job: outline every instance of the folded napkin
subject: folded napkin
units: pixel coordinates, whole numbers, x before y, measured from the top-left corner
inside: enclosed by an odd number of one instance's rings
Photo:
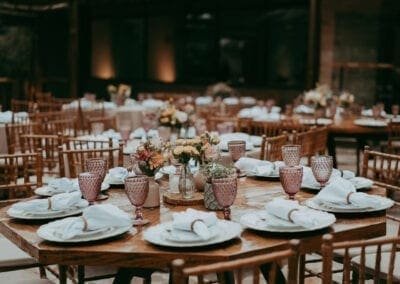
[[[246,141],[246,150],[250,150],[253,148],[253,144],[248,134],[239,132],[234,132],[236,133],[229,133],[221,134],[220,137],[220,141],[219,145],[220,149],[224,150],[228,150],[228,142],[231,141],[241,140]]]
[[[109,169],[109,175],[113,180],[124,181],[125,179],[128,175],[128,170],[122,167],[117,167]]]
[[[271,113],[267,113],[259,115],[253,117],[255,121],[279,121],[280,119],[280,113],[272,112]]]
[[[225,103],[227,105],[235,105],[239,104],[239,99],[235,97],[228,97],[224,99],[223,98],[223,103]]]
[[[172,228],[176,230],[186,231],[190,231],[194,233],[199,236],[203,240],[207,240],[210,238],[210,234],[209,227],[214,226],[217,222],[217,218],[215,212],[209,212],[199,211],[190,208],[183,212],[173,213],[173,217]]]
[[[81,198],[81,192],[74,192],[72,193],[64,193],[53,196],[47,199],[36,199],[24,202],[14,203],[11,208],[21,211],[26,212],[41,212],[56,211],[60,211],[72,208],[83,208],[88,206],[88,202]]]
[[[289,221],[297,225],[307,228],[311,228],[318,227],[321,225],[333,222],[336,220],[334,215],[329,213],[311,209],[305,206],[300,205],[297,201],[293,200],[289,200],[281,198],[275,198],[270,202],[265,205],[266,211],[270,214],[287,221]]]
[[[239,169],[240,171],[250,173],[248,174],[263,175],[268,176],[272,173],[274,165],[271,163],[272,162],[259,160],[254,158],[242,157],[235,163],[235,167]]]
[[[256,99],[252,97],[240,97],[240,101],[242,104],[246,104],[250,105],[252,104],[256,104]]]
[[[57,237],[65,240],[70,239],[87,231],[91,231],[104,229],[112,227],[125,227],[133,225],[131,216],[114,205],[108,204],[101,204],[97,205],[93,205],[85,209],[81,217],[71,217],[49,223],[47,226],[48,229],[54,230]]]
[[[140,138],[144,136],[146,136],[146,131],[141,127],[139,128],[138,128],[131,133],[131,137],[132,136],[135,138]]]
[[[79,190],[79,186],[76,180],[72,180],[64,177],[65,178],[60,178],[52,179],[52,180],[48,182],[48,186],[54,189],[54,192],[66,192],[66,193]]]
[[[373,116],[373,112],[372,109],[365,109],[367,110],[362,110],[362,116]],[[386,117],[386,113],[383,109],[380,114],[380,116],[384,117],[385,115]]]
[[[5,112],[0,112],[0,123],[10,123],[12,120],[12,113],[11,111],[7,111]]]
[[[108,138],[112,138],[114,140],[121,140],[121,136],[119,132],[117,132],[113,129],[109,129],[105,131],[100,135],[107,137]]]
[[[210,96],[200,96],[202,97],[197,97],[195,100],[195,104],[198,105],[208,105],[212,103],[213,102],[213,98]]]
[[[296,107],[295,106],[294,112],[297,113],[313,114],[315,111],[316,110],[312,107],[304,105],[300,105]]]
[[[159,137],[159,133],[157,129],[150,129],[147,134],[148,137],[151,138],[157,138]]]
[[[356,192],[355,187],[351,181],[338,177],[331,182],[320,191],[314,198],[321,203],[343,205],[350,204],[357,207],[366,208],[373,208],[379,206],[381,202],[379,199],[375,198],[375,196],[360,192]]]
[[[159,108],[163,107],[165,103],[164,102],[160,100],[151,99],[147,99],[142,102],[142,106],[145,106],[143,107],[151,109],[155,108]]]

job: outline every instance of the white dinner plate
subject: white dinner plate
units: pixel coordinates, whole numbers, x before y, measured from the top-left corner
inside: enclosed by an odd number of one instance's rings
[[[354,124],[359,126],[374,127],[385,127],[387,126],[387,122],[383,120],[365,119],[356,119],[355,121],[354,119]]]
[[[300,123],[306,125],[329,125],[333,123],[333,121],[332,119],[324,118],[320,118],[318,119],[300,119]]]
[[[356,177],[348,180],[351,181],[355,187],[356,190],[364,190],[369,189],[373,186],[373,182],[369,179],[361,177]],[[304,189],[319,191],[321,190],[321,187],[318,185],[314,184],[310,184],[302,183],[301,188]]]
[[[225,242],[235,238],[240,237],[242,230],[241,224],[235,222],[224,220],[218,220],[217,224],[219,232],[216,236],[205,241],[181,242],[173,241],[165,237],[166,227],[171,227],[171,222],[164,223],[153,226],[144,231],[143,236],[144,240],[156,245],[168,247],[179,247],[183,248],[194,247],[199,247],[212,245]]]
[[[64,243],[75,243],[95,241],[109,238],[121,235],[131,230],[134,235],[137,232],[136,229],[131,226],[119,227],[113,227],[92,231],[88,231],[74,237],[70,239],[63,239],[58,237],[55,229],[51,227],[51,224],[45,224],[40,227],[37,231],[38,236],[45,240],[53,242]]]
[[[54,190],[55,189],[49,186],[44,186],[38,188],[34,191],[36,195],[47,197],[50,197],[59,194],[64,193],[66,192],[58,192]],[[109,189],[110,188],[110,184],[103,182],[101,186],[101,191],[104,191]],[[70,192],[75,192],[73,191],[72,191]]]
[[[75,207],[73,208],[64,210],[56,211],[48,210],[50,211],[38,212],[28,212],[11,208],[9,208],[7,212],[8,216],[9,216],[13,218],[29,220],[44,220],[61,218],[81,214],[84,208],[79,208]]]
[[[170,241],[179,242],[199,242],[204,241],[196,234],[192,232],[188,231],[177,230],[173,230],[172,227],[168,227],[168,223],[167,225],[164,224],[165,232],[164,230],[163,237],[166,239]],[[217,236],[220,232],[220,231],[218,226],[211,226],[213,227],[209,227],[210,236],[209,240]]]
[[[270,214],[263,212],[262,217],[257,214],[257,211],[252,213],[248,213],[243,215],[240,220],[241,224],[246,227],[255,230],[268,232],[287,233],[294,233],[314,231],[326,228],[334,224],[336,220],[334,219],[330,222],[325,223],[319,225],[312,228],[306,228],[298,225],[286,220],[282,219]]]
[[[379,196],[375,196],[376,198],[381,200],[380,205],[376,207],[368,207],[364,208],[356,207],[352,205],[324,204],[318,201],[313,198],[309,199],[304,202],[305,205],[311,208],[328,212],[337,213],[355,213],[372,212],[385,210],[393,206],[395,202],[390,199],[383,197]]]

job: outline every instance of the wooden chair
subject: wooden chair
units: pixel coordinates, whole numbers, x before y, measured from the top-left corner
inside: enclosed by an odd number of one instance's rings
[[[387,189],[389,193],[400,192],[400,155],[389,154],[370,150],[369,146],[365,146],[364,150],[364,154],[362,168],[361,176],[369,178],[373,180],[375,185],[383,187]]]
[[[322,155],[326,153],[326,151],[328,140],[328,129],[325,125],[324,127],[317,127],[313,129],[313,135],[314,143],[313,150],[314,148],[314,153],[317,153]]]
[[[388,138],[387,147],[388,153],[396,154],[400,154],[400,122],[396,122],[390,121],[388,124]]]
[[[274,161],[278,161],[282,160],[282,149],[281,151],[282,146],[286,145],[288,141],[288,136],[286,132],[281,135],[267,138],[264,134],[262,137],[261,150],[260,156],[260,160],[267,160],[272,162]]]
[[[55,135],[30,134],[26,135],[21,135],[21,146],[22,152],[36,153],[42,150],[43,175],[50,176],[59,175],[59,165],[58,150],[58,146],[62,144],[63,138],[59,136]]]
[[[343,269],[343,283],[365,283],[366,278],[374,279],[374,283],[379,283],[384,280],[388,283],[400,283],[400,267],[398,263],[400,260],[400,252],[397,252],[397,247],[400,243],[400,237],[394,237],[383,239],[362,240],[352,241],[333,242],[333,236],[329,234],[323,236],[322,252],[323,258],[323,271],[322,275],[324,284],[332,283],[333,264],[335,251],[344,250]],[[359,249],[360,255],[351,259],[350,252],[351,249]],[[371,246],[375,249],[377,253],[366,253]],[[389,251],[383,249],[384,246],[391,246]],[[353,274],[351,278],[351,271]]]
[[[108,138],[110,139],[104,141],[102,140],[98,140],[88,139],[78,138],[64,137],[63,142],[64,143],[67,150],[80,150],[95,149],[112,148],[113,146],[113,142],[112,138]]]
[[[252,125],[253,121],[252,118],[239,118],[237,121],[237,131],[246,133],[251,134],[252,134]]]
[[[43,125],[43,134],[50,135],[60,135],[70,137],[75,137],[78,135],[77,130],[77,123],[78,123],[74,118],[70,118],[70,119],[57,120],[49,121]]]
[[[88,118],[89,126],[89,130],[91,134],[93,129],[93,124],[98,123],[102,123],[104,127],[104,130],[112,129],[116,130],[117,127],[116,118],[115,116],[107,116],[103,117],[98,117]]]
[[[237,119],[236,117],[228,116],[208,116],[210,117],[206,117],[207,121],[208,130],[213,131],[217,131],[218,129],[218,125],[224,123],[233,123],[235,129],[237,125]]]
[[[0,170],[2,173],[0,176],[0,199],[9,199],[24,198],[32,195],[35,188],[42,186],[42,178],[43,174],[42,169],[42,158],[41,152],[36,153],[9,154],[0,155],[0,163],[2,166]]]
[[[307,159],[307,163],[309,166],[311,158],[315,153],[314,148],[315,141],[314,143],[314,135],[313,130],[309,130],[309,131],[299,133],[295,132],[293,132],[293,144],[296,144],[301,145],[301,157],[306,157]]]
[[[20,123],[8,124],[9,123],[5,124],[6,136],[8,151],[9,155],[10,154],[20,151],[20,136],[24,134],[36,134],[41,132],[40,125],[37,123]]]
[[[14,112],[25,112],[32,113],[36,111],[36,103],[32,101],[23,100],[11,99],[11,111]]]
[[[69,177],[76,178],[81,171],[82,173],[85,169],[85,165],[84,167],[85,160],[89,158],[100,157],[108,159],[108,165],[110,168],[123,165],[123,144],[124,143],[120,142],[118,147],[113,147],[98,149],[89,149],[67,150],[63,149],[63,146],[59,146],[59,154],[60,176],[67,176],[65,167],[67,164],[68,168]]]
[[[276,277],[277,275],[276,270],[278,262],[288,261],[288,278],[286,283],[292,284],[299,283],[298,274],[298,268],[299,240],[292,240],[288,249],[283,250],[276,252],[261,254],[263,255],[252,256],[236,260],[221,262],[210,264],[200,265],[192,267],[185,267],[185,263],[183,260],[179,259],[174,260],[172,264],[172,275],[173,279],[172,283],[179,284],[187,283],[189,277],[193,276],[197,277],[199,283],[204,283],[204,276],[213,273],[221,274],[227,272],[236,272],[238,283],[242,283],[242,279],[244,270],[251,270],[253,278],[253,283],[260,283],[260,272],[259,267],[268,264],[269,271],[263,275],[268,278],[268,283],[280,283]],[[225,283],[222,280],[220,283]]]
[[[42,124],[44,124],[50,121],[56,121],[71,120],[71,119],[75,120],[77,113],[76,111],[51,111],[47,112],[37,112],[30,114],[30,120],[37,123]]]
[[[264,135],[267,137],[274,137],[280,135],[283,131],[281,122],[273,122],[257,121],[253,121],[252,124],[252,133],[255,135]]]

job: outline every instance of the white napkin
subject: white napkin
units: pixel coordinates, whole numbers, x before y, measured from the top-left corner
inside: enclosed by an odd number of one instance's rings
[[[142,106],[149,109],[159,108],[163,107],[165,103],[164,102],[160,100],[151,99],[147,99],[142,102]]]
[[[240,101],[242,104],[246,104],[250,105],[252,104],[256,104],[256,99],[252,97],[248,97],[248,96],[246,97],[240,97]]]
[[[265,205],[266,211],[270,214],[285,220],[287,221],[291,221],[295,224],[307,228],[312,228],[335,221],[336,219],[334,215],[329,213],[315,210],[299,204],[298,201],[293,200],[289,200],[281,198],[275,198],[270,202]]]
[[[254,121],[279,121],[280,119],[280,113],[272,112],[271,113],[267,113],[260,115],[254,116]]]
[[[224,99],[223,98],[223,103],[225,103],[227,105],[235,105],[239,104],[239,99],[235,97],[228,97]]]
[[[208,212],[200,211],[190,208],[183,212],[173,213],[173,217],[172,228],[176,230],[191,231],[197,235],[203,240],[208,240],[210,237],[210,233],[209,228],[217,223],[217,218],[215,212]],[[196,220],[202,220],[200,221],[193,222]]]
[[[74,192],[72,193],[64,193],[56,195],[50,197],[51,208],[49,210],[49,203],[48,199],[36,199],[24,202],[14,203],[11,208],[21,211],[26,212],[41,212],[56,211],[60,211],[72,208],[83,208],[88,206],[88,202],[81,198],[81,192]]]
[[[48,182],[48,186],[54,190],[49,189],[51,190],[49,191],[56,192],[66,192],[66,193],[79,190],[79,186],[76,181],[77,180],[73,180],[63,177],[65,178],[57,178],[52,180]]]
[[[328,182],[329,183],[333,182],[334,180],[338,178],[342,178],[350,181],[356,188],[360,188],[357,186],[362,183],[364,186],[361,187],[371,187],[373,182],[369,180],[361,177],[355,177],[355,173],[351,171],[347,170],[343,170],[333,169],[332,172],[331,176]],[[320,185],[316,180],[314,176],[310,167],[303,166],[303,174],[302,187],[320,187]]]
[[[373,112],[372,109],[365,109],[367,110],[362,110],[361,114],[363,115],[361,116],[371,116],[369,117],[373,116]],[[384,117],[385,115],[386,117],[386,113],[383,109],[380,114],[380,116]]]
[[[274,167],[272,163],[268,161],[264,161],[260,160],[254,158],[242,157],[235,163],[235,167],[239,169],[240,171],[245,172],[249,174],[252,174],[264,176],[269,176],[272,172]]]
[[[312,114],[315,112],[315,109],[312,107],[304,105],[301,105],[297,106],[294,110],[295,113],[299,113]]]
[[[56,232],[57,237],[67,240],[83,233],[85,225],[83,218],[86,220],[87,224],[86,231],[90,231],[99,230],[112,227],[125,227],[133,225],[131,216],[114,205],[108,204],[101,204],[97,205],[94,205],[87,208],[83,211],[82,217],[71,217],[49,223],[47,226]]]
[[[10,123],[12,120],[12,113],[11,111],[7,111],[5,112],[0,112],[0,123]]]
[[[139,128],[138,128],[131,133],[131,136],[133,136],[133,138],[140,138],[144,136],[146,136],[146,131],[141,127]]]
[[[375,198],[375,196],[360,192],[356,192],[356,190],[352,182],[342,178],[337,177],[320,191],[314,198],[321,203],[330,204],[347,205],[349,200],[351,205],[358,207],[365,208],[373,208],[380,205],[380,200]]]
[[[159,133],[157,129],[150,129],[147,134],[148,137],[151,138],[157,138],[159,137]]]
[[[105,131],[102,134],[102,136],[104,136],[108,138],[110,138],[114,140],[121,140],[121,136],[119,132],[117,132],[113,129],[109,129]]]
[[[212,103],[213,102],[213,98],[209,96],[200,96],[195,99],[195,104],[198,105],[208,105]]]
[[[109,175],[112,180],[124,181],[125,179],[128,175],[128,170],[122,167],[117,167],[109,169]]]
[[[220,141],[219,145],[220,149],[225,150],[225,151],[228,150],[228,142],[230,141],[241,140],[246,141],[246,150],[250,150],[253,149],[253,144],[251,140],[249,135],[245,133],[240,132],[237,132],[233,133],[229,133],[221,134],[220,137]]]

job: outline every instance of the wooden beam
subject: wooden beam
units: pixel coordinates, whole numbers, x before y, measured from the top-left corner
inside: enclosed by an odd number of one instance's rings
[[[70,0],[69,3],[69,80],[70,84],[69,86],[70,98],[78,98],[79,82],[79,5],[78,0]]]
[[[318,23],[320,10],[319,9],[319,0],[309,0],[309,22],[308,31],[307,64],[307,82],[306,87],[309,89],[314,87],[317,79],[316,72],[317,74],[318,50],[317,46],[318,32]]]
[[[321,0],[321,20],[320,43],[320,63],[319,78],[319,82],[323,84],[332,85],[333,59],[334,61],[334,44],[335,22],[335,2],[332,0]]]

